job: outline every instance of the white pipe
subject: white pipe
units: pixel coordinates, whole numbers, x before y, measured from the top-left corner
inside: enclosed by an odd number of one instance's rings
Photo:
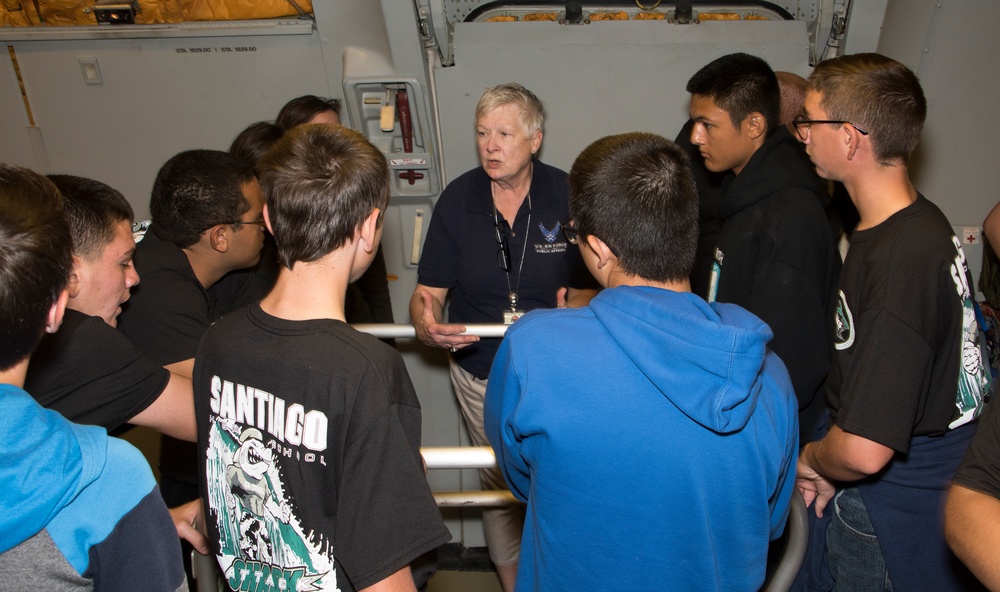
[[[493,468],[497,467],[495,456],[492,448],[488,446],[472,447],[459,447],[427,447],[421,448],[421,454],[428,470],[435,469],[468,469]]]
[[[475,469],[496,467],[496,460],[492,448],[488,446],[479,447],[425,447],[420,450],[427,469]],[[520,503],[509,490],[487,490],[477,491],[433,492],[433,496],[438,507],[488,507],[503,506]]]
[[[433,492],[433,496],[438,507],[482,507],[503,506],[520,503],[511,492],[504,490],[489,490],[483,491],[439,492]]]
[[[370,334],[378,338],[415,338],[415,331],[412,325],[406,324],[357,324],[352,325],[356,330]],[[508,326],[503,324],[466,324],[464,335],[475,335],[480,337],[499,338],[503,337]]]
[[[441,128],[440,117],[436,84],[436,76],[435,71],[440,62],[438,51],[435,47],[428,47],[425,52],[428,81],[428,91],[434,117],[434,135],[436,143],[438,163],[441,187],[443,187],[447,184],[446,167],[444,160],[443,135]],[[432,32],[431,36],[435,41],[436,46],[436,38]]]

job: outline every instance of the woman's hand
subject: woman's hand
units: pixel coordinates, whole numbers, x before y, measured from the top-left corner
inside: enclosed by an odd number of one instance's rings
[[[465,335],[466,327],[460,324],[447,324],[439,322],[443,305],[443,299],[435,298],[430,289],[418,287],[411,301],[411,315],[417,338],[426,345],[456,351],[478,341],[480,337],[471,335]]]

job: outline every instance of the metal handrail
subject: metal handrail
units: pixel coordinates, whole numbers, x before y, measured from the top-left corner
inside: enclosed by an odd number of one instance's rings
[[[520,503],[509,490],[484,490],[478,491],[431,492],[438,507],[494,507],[505,506]]]
[[[420,451],[427,469],[469,469],[496,468],[497,464],[492,446],[474,446],[466,447],[454,446],[452,447],[422,447]]]
[[[774,572],[764,586],[764,592],[788,592],[794,582],[804,561],[808,546],[809,530],[809,523],[808,510],[798,489],[794,487],[791,501],[785,534],[787,541],[782,557]]]
[[[416,338],[414,326],[407,324],[380,324],[371,323],[367,324],[352,324],[353,329],[370,334],[380,339],[389,338]],[[466,330],[462,335],[475,335],[480,337],[497,338],[502,338],[509,325],[498,323],[496,324],[465,324]]]
[[[473,447],[421,447],[421,453],[427,470],[440,469],[474,469],[493,468],[497,466],[493,449],[487,446]],[[520,503],[509,490],[485,490],[481,491],[431,492],[439,507],[494,507]]]

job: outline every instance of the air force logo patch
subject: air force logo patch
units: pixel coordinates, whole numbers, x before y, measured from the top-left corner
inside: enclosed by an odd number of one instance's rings
[[[539,227],[547,243],[553,243],[557,240],[561,227],[560,223],[556,222],[554,229],[550,230],[546,229],[543,223],[539,223]]]

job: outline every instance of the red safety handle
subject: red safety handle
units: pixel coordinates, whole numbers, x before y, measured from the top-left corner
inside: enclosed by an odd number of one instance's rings
[[[396,92],[396,108],[401,130],[404,152],[409,153],[413,152],[413,143],[412,126],[407,93],[405,89]]]

